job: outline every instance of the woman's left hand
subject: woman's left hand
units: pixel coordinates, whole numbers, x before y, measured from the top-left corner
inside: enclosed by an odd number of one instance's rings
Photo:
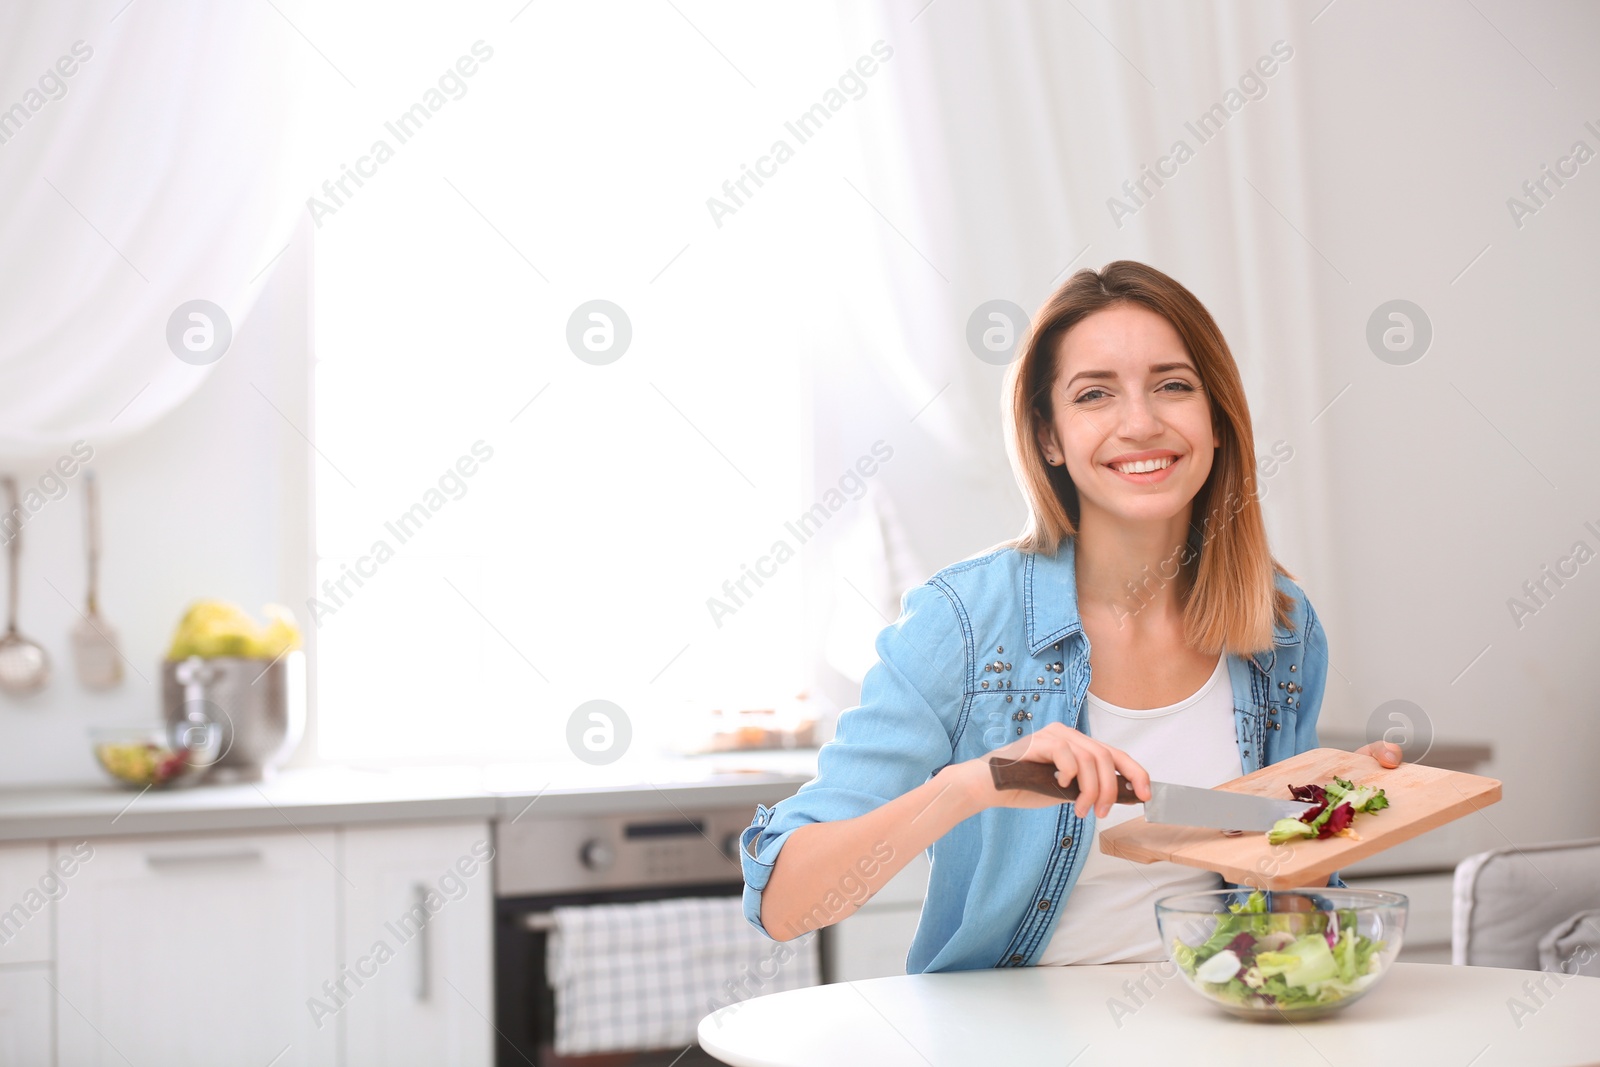
[[[1393,768],[1399,766],[1403,759],[1403,752],[1399,745],[1384,741],[1374,741],[1355,750],[1356,752],[1369,755],[1376,759],[1384,768]]]

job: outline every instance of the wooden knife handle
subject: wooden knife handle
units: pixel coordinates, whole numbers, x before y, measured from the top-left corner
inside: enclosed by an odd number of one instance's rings
[[[1002,757],[990,757],[989,764],[994,785],[997,790],[1023,789],[1066,801],[1075,801],[1080,794],[1077,779],[1062,788],[1056,781],[1057,769],[1054,764],[1027,760],[1009,760]],[[1119,774],[1117,778],[1117,803],[1142,804],[1130,782]]]

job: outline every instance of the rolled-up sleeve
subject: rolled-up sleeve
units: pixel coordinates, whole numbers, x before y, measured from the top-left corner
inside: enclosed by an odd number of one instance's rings
[[[756,929],[770,936],[760,919],[761,897],[783,845],[796,828],[812,823],[841,820],[862,815],[918,786],[952,761],[954,735],[962,708],[966,659],[963,629],[954,604],[942,589],[930,583],[915,587],[902,597],[900,616],[879,634],[874,645],[878,660],[864,676],[860,703],[840,713],[834,738],[819,749],[816,776],[792,796],[771,807],[759,804],[754,818],[740,836],[744,915]]]

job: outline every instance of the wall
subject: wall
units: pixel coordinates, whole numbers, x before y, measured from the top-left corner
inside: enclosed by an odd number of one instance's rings
[[[160,719],[160,660],[186,604],[197,598],[230,599],[258,616],[264,602],[298,605],[302,623],[309,548],[309,449],[299,432],[309,430],[309,227],[302,226],[246,321],[236,324],[234,342],[203,386],[167,418],[128,440],[106,444],[89,441],[99,482],[102,519],[101,615],[118,630],[126,659],[121,687],[102,693],[87,691],[76,681],[68,633],[79,618],[86,586],[82,481],[73,477],[66,495],[40,509],[24,529],[18,629],[44,646],[52,662],[52,679],[44,692],[20,700],[0,694],[0,785],[107,780],[92,757],[88,734],[92,726],[152,723]],[[35,483],[54,455],[8,464],[21,486]]]
[[[1331,654],[1343,675],[1330,678],[1329,722],[1358,729],[1377,705],[1398,697],[1418,704],[1441,736],[1493,742],[1497,756],[1486,772],[1505,781],[1505,800],[1482,816],[1487,847],[1600,833],[1600,793],[1582,787],[1600,750],[1600,720],[1593,697],[1600,671],[1592,650],[1600,625],[1600,565],[1585,566],[1519,627],[1506,603],[1581,540],[1600,554],[1600,492],[1600,475],[1590,458],[1594,418],[1597,255],[1600,238],[1600,162],[1590,161],[1518,228],[1506,201],[1581,140],[1600,152],[1599,83],[1587,46],[1600,32],[1600,12],[1591,7],[1486,6],[1482,8],[1338,5],[1317,21],[1308,50],[1312,188],[1305,198],[1307,235],[1352,281],[1328,277],[1317,334],[1330,366],[1326,396],[1352,386],[1326,415],[1338,570],[1312,577],[1328,596]],[[1435,337],[1425,357],[1406,367],[1373,359],[1363,337],[1367,318],[1378,304],[1397,297],[1417,302],[1431,318]]]

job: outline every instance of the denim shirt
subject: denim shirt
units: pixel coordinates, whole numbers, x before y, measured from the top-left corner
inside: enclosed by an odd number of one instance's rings
[[[864,677],[860,704],[841,713],[834,738],[819,749],[816,776],[788,799],[758,809],[741,837],[744,916],[761,933],[760,899],[785,840],[801,825],[859,817],[922,784],[948,764],[978,758],[1053,721],[1076,727],[1090,681],[1090,647],[1077,610],[1074,538],[1065,538],[1054,556],[1002,548],[952,564],[903,596],[901,614],[874,642],[878,660]],[[925,901],[907,959],[908,973],[1033,965],[1049,939],[1095,838],[1095,812],[1080,819],[1068,804],[1036,808],[991,807],[957,824],[928,849],[931,866]],[[1296,583],[1278,574],[1275,581],[1295,601],[1289,630],[1274,625],[1274,647],[1248,656],[1228,656],[1241,774],[1317,746],[1316,721],[1325,683],[1328,649],[1316,614]],[[837,902],[862,883],[847,875]],[[877,859],[886,860],[887,843],[878,844]]]

